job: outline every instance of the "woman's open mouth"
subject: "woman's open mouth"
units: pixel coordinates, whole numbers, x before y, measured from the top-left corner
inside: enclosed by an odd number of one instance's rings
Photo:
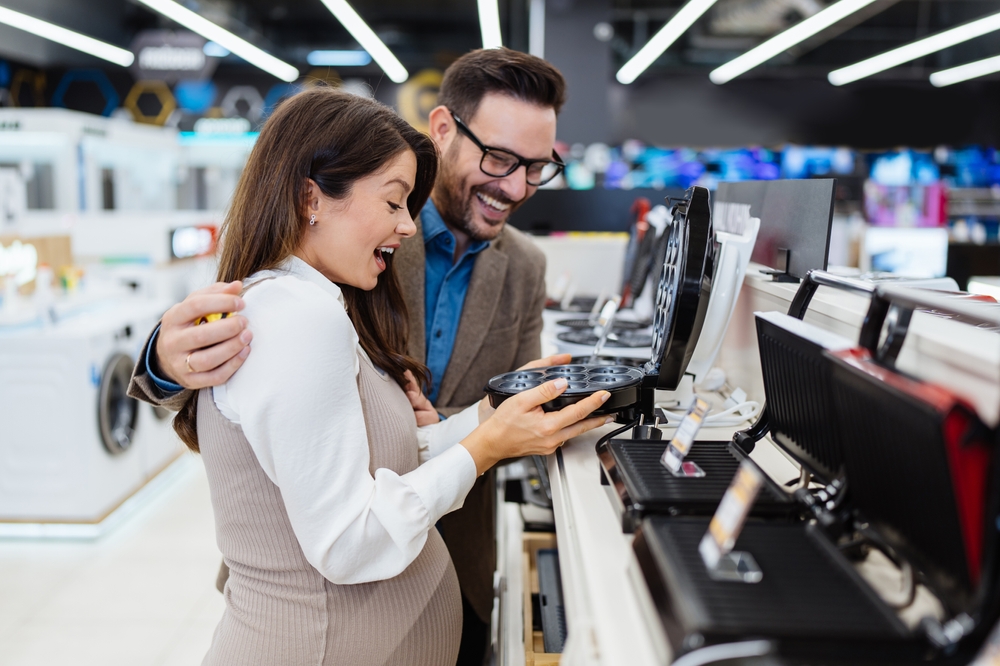
[[[394,251],[395,248],[383,246],[375,249],[374,252],[375,261],[381,271],[384,271],[387,267],[385,255],[391,255]]]

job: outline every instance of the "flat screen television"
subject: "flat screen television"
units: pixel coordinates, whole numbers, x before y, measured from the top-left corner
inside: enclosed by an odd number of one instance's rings
[[[827,266],[836,179],[807,179],[733,182],[721,183],[715,195],[715,217],[723,219],[720,208],[732,205],[750,205],[750,216],[760,218],[760,227],[751,260],[772,269],[779,275],[801,280],[810,269],[826,270]]]

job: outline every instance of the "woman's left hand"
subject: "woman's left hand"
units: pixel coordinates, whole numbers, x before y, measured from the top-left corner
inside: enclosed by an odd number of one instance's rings
[[[440,417],[437,411],[429,400],[422,392],[419,386],[411,372],[408,369],[405,373],[408,383],[405,392],[414,411],[418,427],[434,424],[440,422]]]

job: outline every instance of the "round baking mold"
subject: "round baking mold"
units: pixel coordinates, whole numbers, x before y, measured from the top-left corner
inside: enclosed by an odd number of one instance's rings
[[[600,390],[607,390],[612,394],[601,407],[594,411],[594,415],[614,414],[637,403],[639,399],[639,390],[643,375],[640,369],[623,365],[598,365],[575,364],[534,369],[530,372],[524,371],[505,373],[492,378],[486,388],[492,406],[497,407],[508,398],[552,380],[563,378],[568,380],[569,386],[559,397],[542,405],[544,411],[555,411],[580,401]],[[530,374],[539,376],[525,377]]]
[[[614,339],[608,339],[605,343],[605,348],[636,348],[651,347],[654,337],[648,333],[629,331],[624,331]],[[567,331],[557,334],[558,339],[565,342],[592,347],[597,344],[598,338],[592,331],[586,330],[579,331]]]

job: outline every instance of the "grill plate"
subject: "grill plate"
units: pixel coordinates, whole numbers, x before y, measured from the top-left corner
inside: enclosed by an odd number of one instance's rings
[[[736,473],[742,459],[741,452],[729,442],[696,441],[686,459],[697,463],[705,472],[707,476],[697,478],[675,477],[659,461],[667,445],[666,441],[615,439],[608,442],[607,449],[599,453],[604,468],[613,483],[628,515],[623,524],[629,531],[641,517],[649,513],[679,513],[708,515],[714,512]],[[766,483],[754,506],[754,515],[790,515],[797,507],[790,497],[772,484]]]
[[[747,637],[770,637],[804,645],[856,641],[870,649],[874,643],[893,644],[909,637],[907,630],[817,530],[800,524],[749,522],[745,527],[734,549],[750,552],[763,570],[763,580],[755,584],[711,580],[698,552],[698,545],[708,526],[708,519],[655,516],[642,521],[634,545],[639,563],[672,641],[681,645],[684,637],[699,633],[709,642]]]

